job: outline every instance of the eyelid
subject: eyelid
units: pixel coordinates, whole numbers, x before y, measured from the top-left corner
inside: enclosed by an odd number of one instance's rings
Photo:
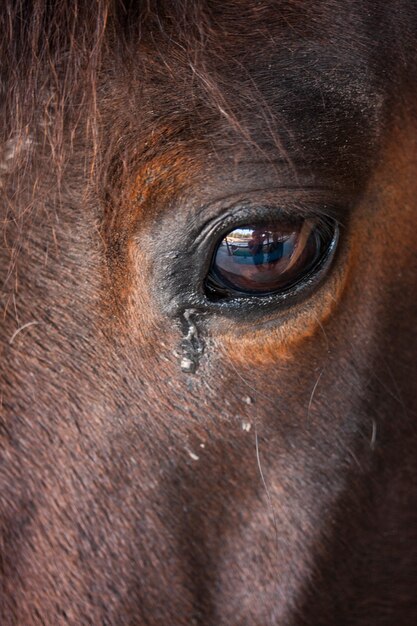
[[[296,202],[285,205],[271,198],[268,202],[256,202],[252,199],[233,198],[228,205],[211,206],[211,216],[203,223],[195,212],[186,219],[186,214],[180,216],[180,222],[167,219],[157,233],[149,232],[149,244],[155,252],[155,271],[158,275],[158,289],[155,295],[163,312],[170,317],[181,317],[186,309],[192,308],[202,315],[217,315],[235,320],[259,320],[270,315],[276,316],[279,310],[283,312],[307,297],[323,280],[333,259],[339,237],[339,228],[337,216],[339,212],[333,196],[333,203],[327,202],[324,208],[317,200],[319,194],[313,195],[316,202],[308,203],[304,195],[303,203],[298,197]],[[215,301],[207,297],[205,282],[210,268],[212,257],[220,239],[239,225],[281,219],[290,220],[304,217],[320,219],[323,229],[330,229],[333,237],[327,256],[323,261],[315,276],[307,279],[301,289],[298,287],[291,292],[278,295],[255,296],[249,299],[239,295],[225,301]],[[178,233],[178,237],[172,237],[173,232]]]
[[[291,190],[280,188],[260,193],[255,190],[243,197],[239,196],[224,198],[217,200],[197,209],[190,220],[195,226],[192,234],[196,247],[204,245],[208,238],[225,233],[236,225],[261,220],[274,219],[288,220],[302,218],[320,218],[337,222],[339,226],[343,226],[349,211],[349,205],[340,197],[335,195],[335,189],[315,187],[311,189],[302,189],[298,188]],[[207,216],[204,221],[199,221],[198,216]]]

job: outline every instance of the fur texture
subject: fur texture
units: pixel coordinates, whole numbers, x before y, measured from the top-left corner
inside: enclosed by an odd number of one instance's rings
[[[414,0],[224,0],[95,0],[3,0],[0,9],[0,204],[2,211],[2,277],[0,465],[0,621],[3,626],[191,626],[409,626],[417,621],[416,301],[417,165],[416,73],[417,11]],[[260,205],[295,215],[328,215],[340,222],[340,246],[328,277],[307,297],[282,309],[235,309],[203,303],[201,280],[216,241],[202,235],[215,220],[231,219],[244,206],[255,212]],[[190,315],[206,350],[195,375],[184,374],[178,365]]]

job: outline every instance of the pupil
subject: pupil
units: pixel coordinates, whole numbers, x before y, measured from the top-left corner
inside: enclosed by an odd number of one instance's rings
[[[316,220],[307,219],[296,222],[248,225],[237,228],[227,234],[218,246],[214,256],[208,282],[211,289],[227,289],[239,292],[265,295],[284,288],[300,279],[316,262],[322,248]]]

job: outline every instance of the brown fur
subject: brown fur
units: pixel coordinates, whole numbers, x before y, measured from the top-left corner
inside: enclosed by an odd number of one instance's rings
[[[334,626],[409,626],[417,621],[416,375],[417,181],[416,61],[417,11],[413,0],[313,0],[192,0],[4,1],[0,8],[0,204],[2,208],[2,280],[0,466],[0,622],[1,626],[157,626]],[[288,308],[253,314],[197,309],[190,290],[200,261],[185,242],[198,239],[205,225],[239,202],[268,203],[301,214],[313,204],[322,215],[337,204],[341,231],[340,246],[328,277],[308,298]],[[195,308],[195,321],[206,348],[195,375],[182,373],[179,367],[185,308]]]

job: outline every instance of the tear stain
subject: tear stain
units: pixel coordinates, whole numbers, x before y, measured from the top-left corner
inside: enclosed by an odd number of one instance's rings
[[[196,313],[195,309],[185,309],[183,316],[183,323],[185,336],[181,343],[181,357],[180,366],[182,371],[186,373],[195,373],[199,365],[201,357],[204,351],[204,343],[199,333],[195,323],[192,319],[192,316]]]

